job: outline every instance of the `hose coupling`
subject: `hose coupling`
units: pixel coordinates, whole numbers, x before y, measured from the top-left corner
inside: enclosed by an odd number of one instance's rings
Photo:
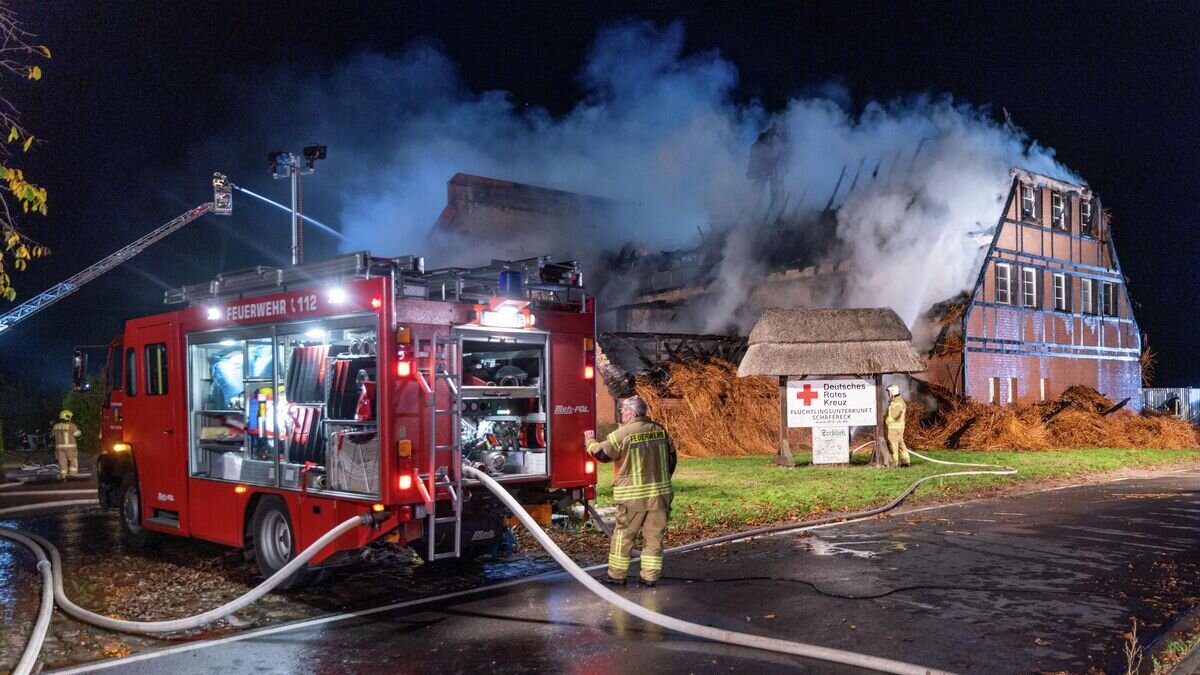
[[[358,515],[364,526],[375,526],[387,520],[391,515],[391,510],[384,510],[380,511],[368,511]]]

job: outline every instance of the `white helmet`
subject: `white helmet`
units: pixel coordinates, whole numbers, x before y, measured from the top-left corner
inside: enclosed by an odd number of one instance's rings
[[[888,395],[893,397],[898,396],[900,391],[898,385],[893,384],[886,387],[886,391]]]

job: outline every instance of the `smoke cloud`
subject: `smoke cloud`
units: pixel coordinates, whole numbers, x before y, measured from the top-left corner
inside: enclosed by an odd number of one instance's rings
[[[398,56],[365,54],[318,76],[281,75],[276,88],[306,112],[303,133],[330,145],[329,158],[312,184],[319,198],[337,202],[347,250],[367,248],[382,254],[425,253],[433,264],[481,262],[501,254],[446,241],[430,230],[446,203],[446,182],[455,173],[464,172],[608,198],[623,206],[600,227],[580,232],[547,232],[531,241],[508,242],[509,252],[572,254],[591,266],[603,266],[601,252],[618,250],[630,242],[648,252],[708,246],[705,300],[659,328],[699,331],[748,330],[760,304],[787,304],[754,295],[772,268],[770,252],[801,242],[821,254],[815,262],[843,261],[848,281],[838,290],[805,302],[830,306],[892,306],[910,326],[924,309],[969,287],[977,270],[980,244],[968,234],[996,225],[1013,165],[1078,183],[1080,179],[1019,129],[993,120],[989,111],[943,96],[923,95],[851,109],[845,89],[817,85],[776,112],[737,99],[737,68],[716,52],[684,53],[684,26],[628,21],[600,30],[577,79],[585,94],[572,111],[556,116],[541,108],[520,106],[504,91],[468,91],[453,61],[432,44],[417,43]],[[746,177],[751,144],[774,122],[786,132],[774,198]],[[630,279],[610,275],[605,283],[623,290],[626,298],[632,290]],[[584,269],[593,278],[604,269]],[[258,124],[281,126],[276,118]]]

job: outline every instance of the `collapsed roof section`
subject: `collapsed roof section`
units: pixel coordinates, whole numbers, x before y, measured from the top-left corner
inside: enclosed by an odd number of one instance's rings
[[[593,232],[607,218],[616,213],[617,201],[521,183],[461,173],[457,173],[449,181],[447,187],[447,203],[435,225],[435,229],[448,233],[492,239],[542,233],[548,231],[568,231],[581,235]]]

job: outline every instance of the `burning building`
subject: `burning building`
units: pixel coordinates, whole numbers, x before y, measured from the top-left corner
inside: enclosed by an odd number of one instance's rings
[[[972,400],[1003,404],[1051,399],[1073,385],[1087,385],[1117,401],[1130,398],[1133,409],[1139,406],[1141,338],[1113,245],[1108,217],[1089,187],[1013,168],[1010,186],[995,227],[963,228],[960,248],[976,258],[972,282],[958,296],[936,304],[913,322],[913,332],[928,350],[929,369],[915,378]],[[716,327],[696,321],[698,315],[756,316],[764,307],[841,307],[852,301],[862,262],[854,259],[838,236],[839,208],[861,183],[874,182],[880,170],[860,167],[856,171],[843,169],[831,195],[806,209],[802,197],[789,208],[774,185],[775,174],[761,170],[752,177],[771,198],[749,225],[701,235],[700,246],[684,250],[649,252],[632,245],[601,254],[599,276],[620,280],[623,292],[602,294],[601,329],[623,334],[620,343],[631,344],[634,333],[653,333],[679,340],[692,333],[700,345],[740,331],[736,320]],[[577,243],[619,210],[619,202],[523,184],[459,174],[450,179],[448,202],[436,229],[511,243],[532,235]],[[729,258],[730,240],[743,237],[758,268],[733,310],[713,311],[713,306],[728,289],[728,277],[720,271]],[[914,268],[938,263],[933,257],[909,261]],[[658,349],[673,359],[678,350]]]

